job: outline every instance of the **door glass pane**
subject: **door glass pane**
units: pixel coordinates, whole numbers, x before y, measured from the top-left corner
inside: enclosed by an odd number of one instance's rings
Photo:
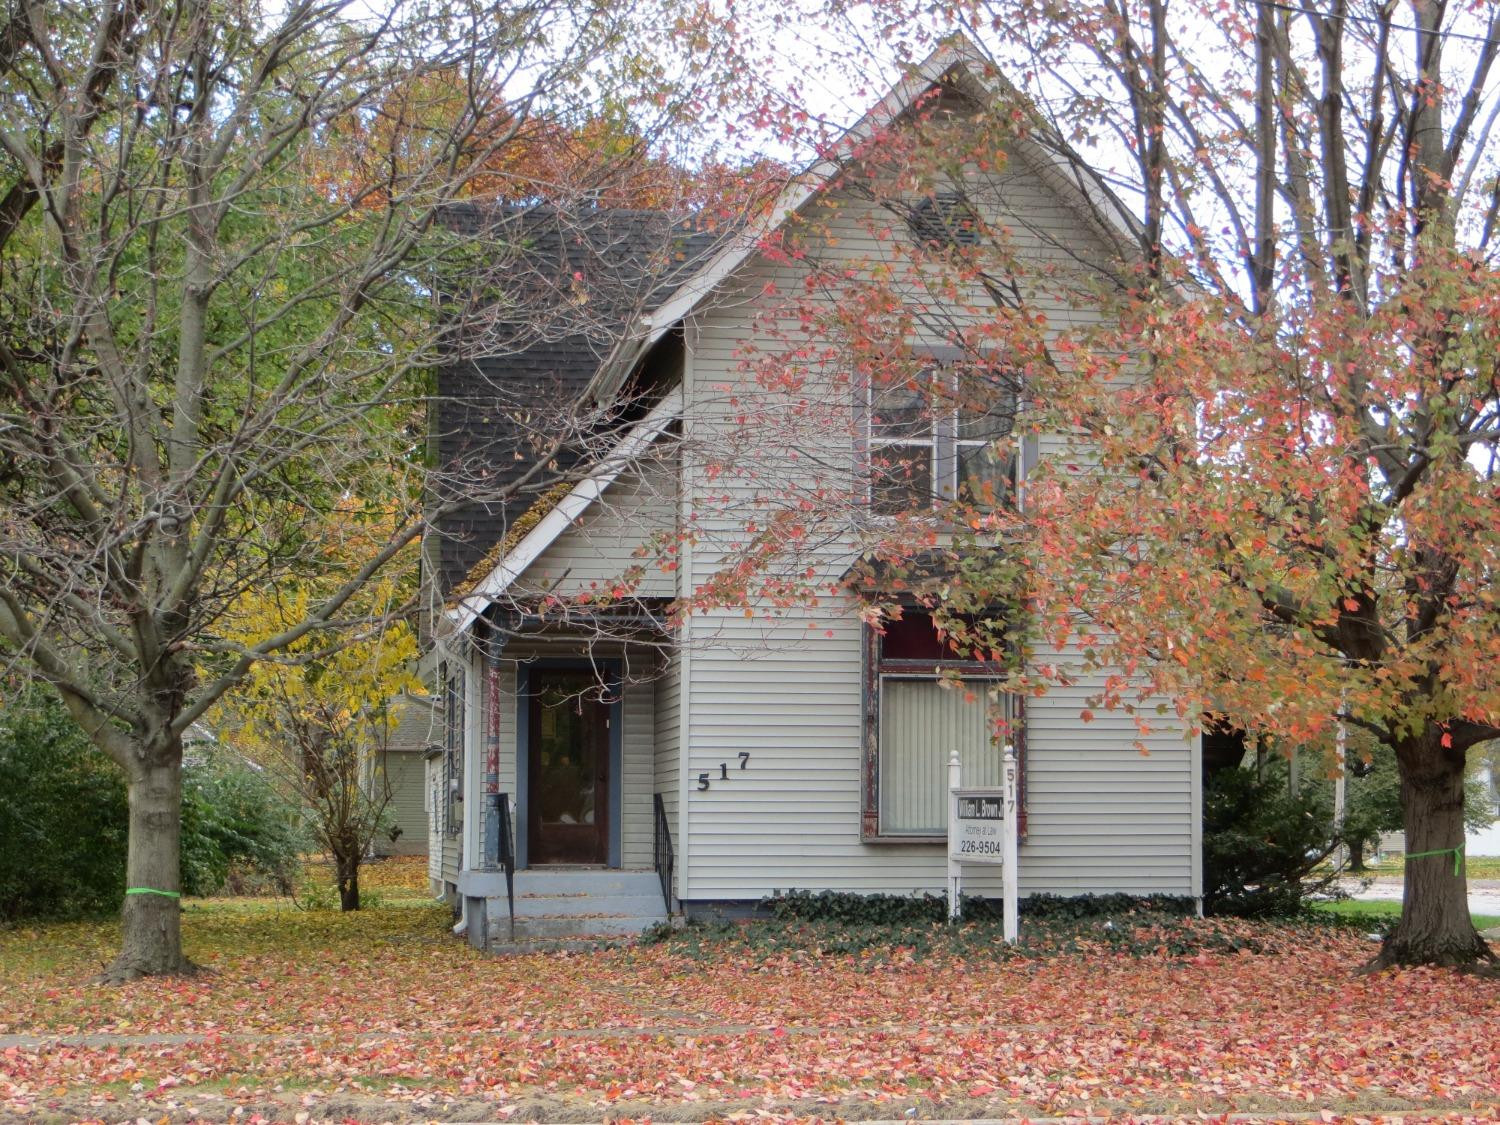
[[[600,701],[598,683],[591,673],[548,671],[532,675],[534,697],[531,768],[528,786],[532,843],[530,863],[606,863],[605,815],[608,778],[607,704]]]

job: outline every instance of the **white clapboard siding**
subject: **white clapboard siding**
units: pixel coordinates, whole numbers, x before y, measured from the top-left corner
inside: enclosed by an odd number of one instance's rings
[[[861,843],[862,678],[861,626],[845,606],[834,603],[778,610],[773,621],[732,610],[695,615],[681,700],[690,717],[678,816],[688,851],[680,894],[686,900],[745,900],[792,888],[902,893],[942,891],[946,860],[938,844]],[[1026,779],[1028,836],[1020,851],[1021,893],[1195,893],[1196,745],[1169,728],[1146,737],[1149,755],[1139,753],[1133,720],[1103,713],[1090,725],[1079,718],[1094,682],[1028,702]],[[820,410],[805,405],[818,389],[801,388],[801,402],[763,390],[741,368],[747,345],[779,346],[753,339],[751,324],[767,293],[792,291],[801,282],[796,265],[752,261],[740,270],[718,306],[699,314],[689,328],[683,477],[698,536],[683,580],[698,584],[745,538],[744,520],[768,488],[790,498],[827,481],[853,459],[848,421],[831,395]],[[1094,241],[1087,223],[1059,202],[1022,161],[1013,161],[1002,180],[1000,198],[1024,220],[1010,224],[1037,259],[1070,262]],[[850,261],[882,254],[854,203],[817,213]],[[804,559],[820,582],[834,582],[856,554],[853,528],[843,542],[825,540]],[[705,449],[762,457],[754,477],[707,471]],[[1093,313],[1041,295],[1035,303],[1058,327],[1087,321]],[[748,411],[764,437],[752,450],[732,435]],[[993,892],[998,886],[994,869],[969,868],[969,889]],[[737,769],[741,752],[749,753],[748,769]]]
[[[652,790],[661,796],[674,848],[681,847],[678,821],[680,774],[679,761],[682,671],[682,665],[675,653],[655,685],[654,773]]]
[[[652,538],[672,527],[677,475],[669,457],[646,460],[635,469],[623,473],[523,574],[518,584],[521,591],[547,590],[567,595],[595,590],[608,591],[635,566],[644,568],[639,581],[629,591],[638,596],[671,597],[675,592],[675,577],[663,568]]]
[[[626,683],[622,705],[624,727],[621,746],[622,756],[620,810],[621,866],[625,868],[650,868],[653,863],[653,794],[655,766],[655,687],[651,681]]]

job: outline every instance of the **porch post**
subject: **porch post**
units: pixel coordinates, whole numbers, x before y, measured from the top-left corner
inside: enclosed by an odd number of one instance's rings
[[[492,869],[498,866],[500,855],[499,767],[500,757],[500,660],[504,642],[503,635],[493,622],[488,622],[483,646],[485,674],[484,702],[485,716],[484,728],[485,750],[483,797],[480,805],[482,821],[483,867]]]

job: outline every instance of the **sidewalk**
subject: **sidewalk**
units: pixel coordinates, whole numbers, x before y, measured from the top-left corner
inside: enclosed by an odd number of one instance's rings
[[[1353,899],[1366,901],[1400,901],[1402,897],[1402,882],[1399,877],[1381,876],[1371,880],[1352,877],[1346,877],[1340,880],[1339,887]],[[1468,885],[1468,897],[1470,912],[1476,914],[1500,916],[1500,880],[1488,880],[1470,879]]]

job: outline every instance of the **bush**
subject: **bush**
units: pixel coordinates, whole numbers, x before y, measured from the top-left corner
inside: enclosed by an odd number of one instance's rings
[[[245,761],[223,755],[191,766],[184,771],[182,867],[183,888],[190,895],[209,895],[228,889],[236,893],[266,892],[288,895],[294,890],[306,838],[296,810],[279,795],[263,773]]]
[[[761,900],[759,907],[777,921],[825,922],[849,926],[903,926],[944,921],[948,915],[945,897],[929,894],[905,896],[838,892],[791,891]],[[1019,900],[1019,915],[1033,919],[1081,920],[1144,912],[1166,915],[1189,915],[1195,910],[1192,898],[1173,896],[1137,896],[1124,894],[1063,896],[1034,894]],[[963,895],[960,914],[965,922],[1001,921],[1003,909],[999,899]]]
[[[8,684],[0,708],[0,920],[69,917],[98,913],[118,907],[124,889],[127,815],[126,785],[120,769],[94,749],[62,706],[42,689]]]
[[[119,908],[125,884],[128,808],[125,779],[117,766],[93,747],[58,701],[41,687],[8,686],[0,714],[0,921],[87,916]],[[222,758],[185,769],[183,787],[182,877],[187,894],[212,894],[226,888],[291,893],[303,837],[297,815],[252,766],[237,759]]]
[[[1206,913],[1254,918],[1289,917],[1302,913],[1308,895],[1327,891],[1335,878],[1330,873],[1319,876],[1313,872],[1333,848],[1332,808],[1326,789],[1313,780],[1294,792],[1289,787],[1289,765],[1283,760],[1268,761],[1263,772],[1232,767],[1214,772],[1205,787],[1203,844]]]

